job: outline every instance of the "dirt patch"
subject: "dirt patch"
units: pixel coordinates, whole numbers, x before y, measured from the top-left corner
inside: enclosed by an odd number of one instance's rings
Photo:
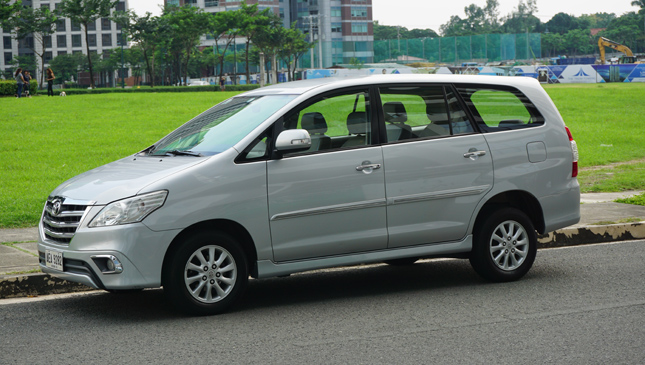
[[[580,167],[580,171],[595,171],[605,169],[613,169],[616,167],[626,165],[632,165],[641,163],[645,163],[645,158],[641,158],[643,159],[632,160],[630,161],[618,162],[605,165],[592,166],[581,168]]]

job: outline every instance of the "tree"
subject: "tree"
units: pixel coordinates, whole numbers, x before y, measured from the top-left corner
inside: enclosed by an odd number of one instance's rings
[[[645,14],[645,0],[633,0],[631,3],[632,6],[635,6],[640,7],[638,14]]]
[[[480,34],[491,33],[496,33],[499,29],[498,8],[499,4],[497,0],[487,0],[484,9],[475,4],[464,7],[464,12],[467,18],[463,19],[458,16],[452,16],[447,24],[441,25],[441,31],[444,36],[460,36]]]
[[[277,82],[277,64],[276,59],[281,46],[283,45],[282,40],[283,33],[279,30],[283,28],[281,19],[276,14],[270,14],[268,24],[269,25],[259,28],[253,40],[256,47],[267,57],[271,60],[274,82]],[[263,69],[266,65],[260,63],[260,67]]]
[[[15,67],[20,67],[24,70],[33,70],[37,68],[37,63],[35,57],[32,55],[23,55],[21,56],[16,56],[12,59],[11,64],[17,66]]]
[[[270,21],[271,9],[269,8],[259,11],[257,4],[249,5],[242,1],[241,8],[242,14],[241,19],[240,34],[246,37],[245,48],[245,70],[247,83],[250,83],[250,72],[249,68],[250,60],[250,49],[251,43],[255,36],[262,27],[270,26]]]
[[[546,52],[546,56],[555,56],[559,54],[565,50],[565,41],[562,35],[555,33],[548,33],[542,35],[541,39],[541,43],[543,52]]]
[[[140,48],[146,64],[147,73],[151,78],[151,87],[155,87],[155,77],[156,73],[155,66],[155,54],[159,48],[167,46],[168,39],[172,38],[170,26],[167,22],[167,18],[159,17],[154,17],[148,12],[145,16],[139,17],[134,13],[130,14],[129,18],[132,22],[126,26],[127,31],[131,36],[133,41],[137,43]]]
[[[417,28],[410,30],[407,34],[408,38],[407,39],[430,38],[435,38],[440,36],[433,30],[431,29],[418,29]]]
[[[117,4],[119,0],[63,0],[60,4],[58,10],[60,15],[68,18],[75,23],[83,26],[86,44],[87,59],[90,76],[90,86],[93,90],[95,87],[94,82],[93,69],[88,39],[88,25],[100,18],[106,18],[110,16],[111,11]]]
[[[72,77],[76,77],[79,69],[79,65],[86,62],[85,56],[79,53],[75,54],[65,54],[59,55],[53,58],[49,63],[51,67],[55,70],[56,74],[55,84],[63,83],[66,81],[71,81]]]
[[[22,7],[21,1],[19,0],[12,4],[9,3],[13,0],[0,0],[0,28],[8,29],[12,26],[7,22],[19,13]]]
[[[279,55],[283,61],[287,64],[288,72],[291,80],[295,80],[295,73],[297,64],[297,60],[301,57],[315,45],[313,43],[307,42],[304,34],[297,30],[295,21],[289,29],[284,28],[280,28],[282,33],[281,35],[282,45],[280,49]]]
[[[550,32],[557,33],[562,35],[566,33],[571,30],[578,29],[578,23],[576,18],[568,14],[567,14],[561,12],[556,14],[545,24],[549,31]]]
[[[40,59],[41,69],[40,76],[40,84],[42,87],[44,75],[44,59],[47,39],[51,40],[51,35],[54,31],[55,26],[57,19],[55,15],[51,13],[48,7],[46,8],[33,9],[32,7],[25,6],[9,23],[10,27],[14,29],[14,38],[20,40],[26,39],[28,37],[33,37],[34,42],[28,42],[27,45]],[[40,47],[35,46],[36,42]]]
[[[201,35],[205,34],[209,26],[209,19],[210,15],[195,7],[189,5],[181,7],[171,6],[165,7],[163,16],[166,20],[169,28],[173,35],[170,45],[170,49],[176,59],[183,72],[183,83],[187,86],[188,70],[188,64],[198,45]]]
[[[613,41],[626,45],[632,49],[632,51],[636,51],[637,40],[643,39],[643,31],[639,28],[642,24],[642,20],[639,15],[633,12],[628,12],[617,18],[612,21],[611,22],[605,31],[601,32],[599,35],[610,39]]]
[[[575,29],[567,32],[564,36],[564,40],[569,54],[575,55],[580,54],[591,53],[592,49],[591,44],[591,35],[589,30]]]
[[[242,30],[243,22],[243,18],[246,14],[243,9],[214,13],[209,16],[208,27],[209,33],[215,40],[215,46],[218,55],[220,66],[220,72],[219,77],[222,77],[223,73],[223,67],[227,50],[233,41]],[[224,40],[224,44],[223,49],[220,50],[219,43],[220,40]]]

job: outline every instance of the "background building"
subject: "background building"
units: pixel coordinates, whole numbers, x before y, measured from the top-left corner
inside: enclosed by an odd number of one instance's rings
[[[62,54],[87,53],[84,31],[80,25],[72,23],[70,19],[60,18],[56,26],[55,32],[45,40],[45,68],[52,58]],[[106,56],[105,51],[113,49],[121,46],[121,26],[107,18],[101,18],[88,26],[88,40],[90,52],[94,52]],[[12,70],[16,67],[11,64],[14,57],[19,56],[34,55],[37,59],[37,64],[40,65],[40,60],[30,48],[35,48],[40,53],[42,46],[31,37],[19,41],[12,39],[11,29],[2,29],[2,35],[3,41],[0,50],[2,56],[0,60],[0,71]],[[61,0],[22,0],[23,6],[30,6],[34,8],[43,8],[47,7],[52,11],[58,8]],[[117,5],[116,10],[123,10],[128,9],[128,0],[121,0]],[[40,80],[40,70],[30,70],[34,76],[38,72],[36,79]]]
[[[348,64],[353,62],[370,63],[374,61],[372,7],[372,0],[246,0],[247,5],[257,4],[260,10],[270,8],[283,19],[284,27],[290,27],[291,23],[296,22],[296,27],[309,36],[310,41],[321,41],[312,51],[309,57],[305,56],[301,63],[302,68],[325,68],[340,64]],[[180,5],[190,4],[211,13],[238,9],[243,1],[231,0],[165,0],[166,5]],[[202,38],[202,46],[213,46],[215,40]]]

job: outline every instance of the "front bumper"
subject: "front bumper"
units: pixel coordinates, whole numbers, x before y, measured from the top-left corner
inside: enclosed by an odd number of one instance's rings
[[[38,247],[40,259],[40,267],[42,271],[65,280],[84,284],[97,289],[112,289],[116,290],[125,289],[152,288],[161,286],[161,274],[164,257],[168,247],[179,231],[177,230],[156,232],[151,230],[142,223],[96,228],[88,228],[82,224],[76,232],[69,245],[62,244],[46,240],[41,226]],[[45,254],[46,250],[60,252],[63,256],[63,270],[61,271],[45,266]],[[114,257],[120,266],[121,270],[113,270],[106,267],[108,257]]]

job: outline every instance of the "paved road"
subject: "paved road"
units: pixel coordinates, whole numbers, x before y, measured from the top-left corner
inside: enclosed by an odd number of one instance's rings
[[[532,364],[537,363],[598,364],[612,363],[645,364],[645,241],[626,242],[539,251],[535,267],[523,280],[514,283],[490,284],[479,280],[466,261],[437,260],[403,268],[381,265],[302,274],[284,278],[251,282],[244,305],[234,312],[218,316],[191,318],[175,314],[164,305],[161,290],[153,290],[127,295],[116,295],[103,292],[13,300],[0,300],[0,363],[157,363],[164,364],[191,363],[290,364],[349,363],[353,364],[444,363]]]

